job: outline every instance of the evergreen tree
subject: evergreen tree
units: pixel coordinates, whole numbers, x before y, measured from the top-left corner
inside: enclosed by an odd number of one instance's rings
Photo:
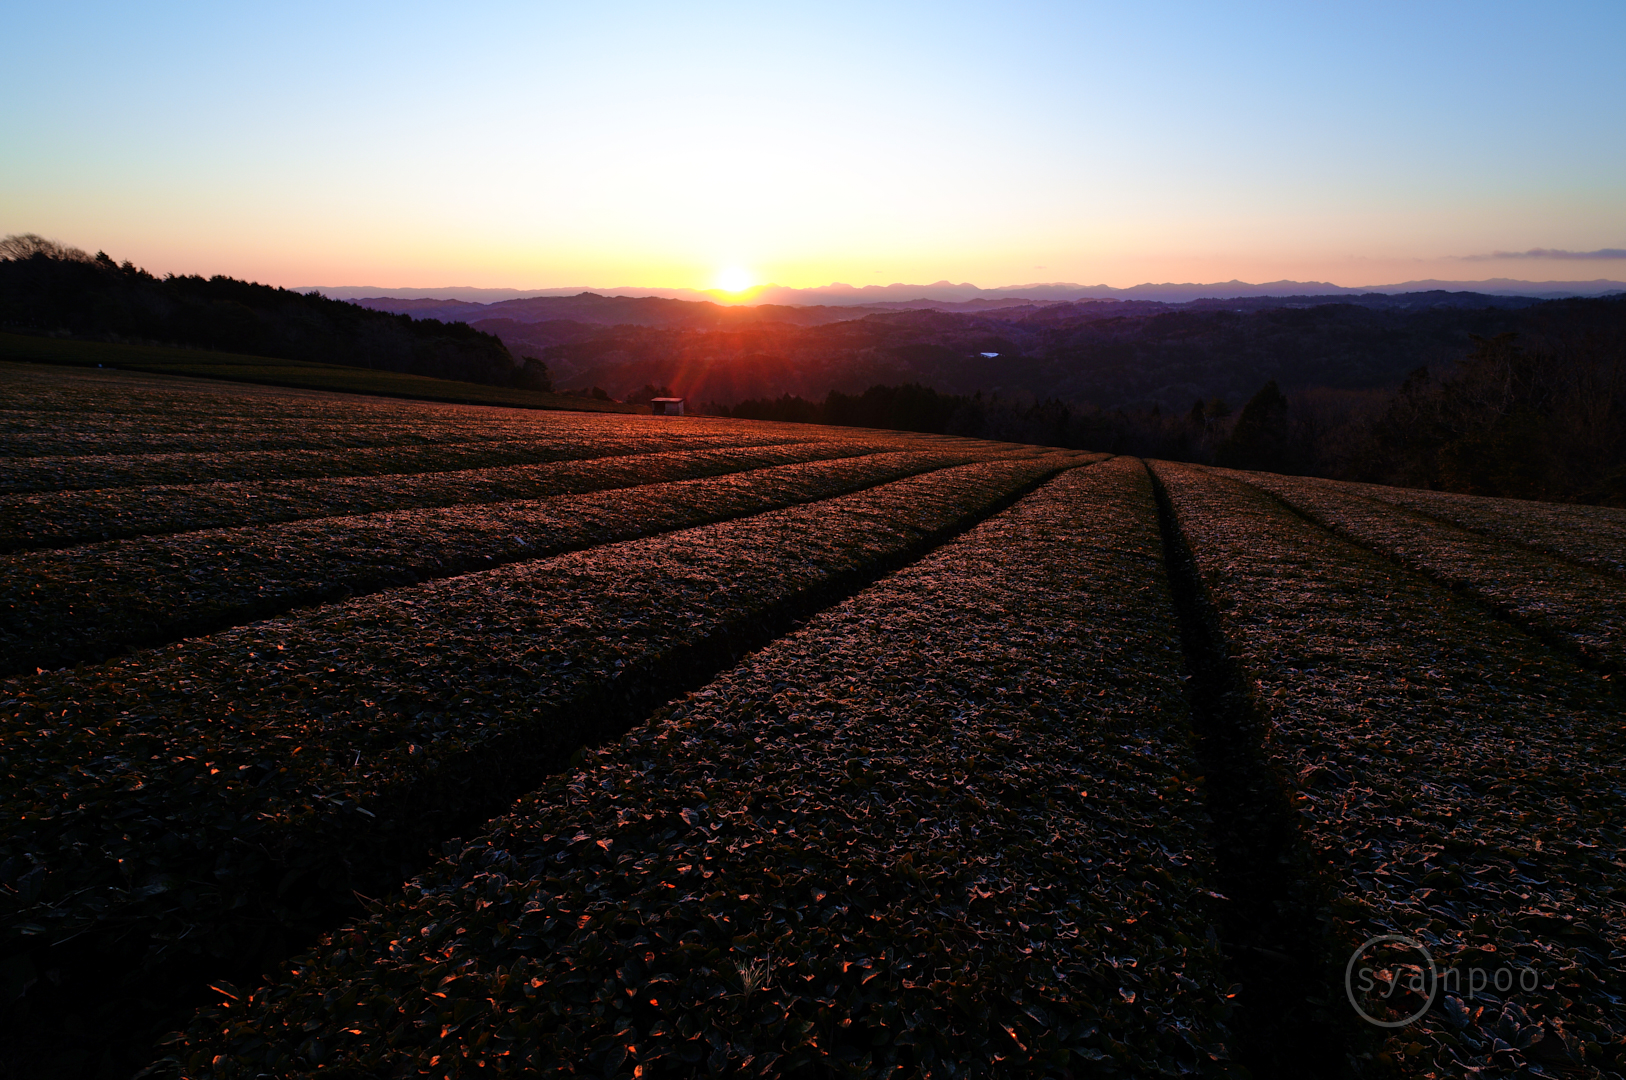
[[[1245,405],[1230,436],[1219,448],[1216,455],[1216,462],[1225,467],[1262,471],[1286,471],[1290,466],[1288,450],[1289,434],[1288,401],[1272,379]]]

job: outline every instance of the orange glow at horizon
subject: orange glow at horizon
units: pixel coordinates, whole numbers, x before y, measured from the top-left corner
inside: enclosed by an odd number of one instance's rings
[[[1617,138],[1626,72],[1612,51],[1626,34],[1626,4],[1503,5],[1496,17],[1464,21],[1454,5],[1405,6],[1405,32],[1330,4],[1235,10],[1187,2],[1172,7],[1036,3],[1005,19],[942,17],[922,5],[851,5],[853,19],[818,5],[755,5],[749,19],[727,6],[518,4],[499,0],[479,20],[383,19],[364,5],[331,5],[319,33],[265,5],[221,5],[203,20],[181,5],[98,5],[95,19],[71,5],[15,5],[12,38],[63,43],[76,56],[75,79],[60,80],[59,50],[14,50],[0,70],[0,94],[29,106],[7,110],[0,168],[0,235],[32,232],[159,273],[222,275],[293,288],[696,291],[723,305],[752,304],[783,289],[953,282],[1000,290],[1043,282],[1127,288],[1141,284],[1299,281],[1371,288],[1425,280],[1616,281],[1626,267],[1626,141]],[[1325,103],[1354,94],[1363,106],[1328,124]],[[1525,148],[1487,170],[1485,146]],[[456,129],[461,153],[428,133]],[[1511,68],[1482,59],[1518,54]]]

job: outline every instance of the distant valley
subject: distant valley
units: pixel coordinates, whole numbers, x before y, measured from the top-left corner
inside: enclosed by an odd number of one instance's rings
[[[516,357],[535,356],[546,363],[557,388],[601,387],[617,398],[651,383],[704,404],[792,394],[819,400],[832,390],[855,394],[874,384],[924,383],[947,393],[1064,400],[1103,408],[1189,409],[1194,401],[1219,398],[1238,405],[1271,379],[1288,390],[1322,387],[1357,390],[1392,386],[1420,366],[1447,367],[1470,349],[1473,335],[1574,333],[1592,324],[1615,326],[1621,304],[1607,299],[1550,300],[1469,292],[1432,291],[1393,294],[1268,296],[1176,302],[1144,300],[1030,301],[932,301],[862,306],[725,305],[712,302],[593,294],[519,298],[482,305],[458,300],[375,297],[351,301],[365,307],[423,318],[461,321],[500,338]]]

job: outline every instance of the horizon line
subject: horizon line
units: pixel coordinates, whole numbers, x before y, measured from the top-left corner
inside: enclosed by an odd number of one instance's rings
[[[532,287],[456,285],[305,285],[290,287],[293,292],[367,292],[348,299],[443,299],[455,303],[457,298],[432,296],[402,297],[391,295],[396,291],[418,292],[509,293],[513,299],[613,294],[651,290],[646,298],[666,299],[654,292],[683,293],[733,306],[750,306],[759,295],[770,292],[872,294],[907,289],[931,290],[938,289],[970,290],[984,294],[1003,294],[999,299],[1020,299],[1019,290],[1101,291],[1118,294],[1149,289],[1259,288],[1304,287],[1348,293],[1379,293],[1397,291],[1438,291],[1437,286],[1514,286],[1532,288],[1570,288],[1578,286],[1616,286],[1626,290],[1626,282],[1605,278],[1536,281],[1502,276],[1479,279],[1422,278],[1384,284],[1346,286],[1324,281],[1300,281],[1288,279],[1254,283],[1235,278],[1211,282],[1141,282],[1131,286],[1085,285],[1073,282],[1038,282],[988,287],[942,279],[929,284],[903,282],[858,286],[843,282],[809,286],[786,286],[771,282],[736,291],[655,285],[586,286],[578,285]],[[935,300],[923,294],[898,301],[967,302]],[[1096,297],[1082,296],[1078,299],[1117,299],[1111,296]],[[1459,288],[1452,291],[1477,291],[1470,288]]]

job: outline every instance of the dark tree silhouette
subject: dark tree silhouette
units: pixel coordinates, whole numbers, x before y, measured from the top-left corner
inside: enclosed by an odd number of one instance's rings
[[[541,360],[533,356],[526,356],[521,358],[521,365],[515,374],[514,384],[519,388],[546,391],[552,391],[552,381],[547,365]]]
[[[633,391],[624,395],[622,400],[631,404],[647,404],[655,398],[670,397],[676,396],[670,388],[665,385],[657,386],[651,383],[646,383],[641,389]]]
[[[1272,379],[1255,394],[1244,407],[1229,437],[1218,447],[1215,463],[1232,468],[1267,471],[1286,471],[1291,465],[1289,458],[1289,403]]]
[[[224,277],[170,276],[161,279],[126,262],[120,266],[104,252],[92,257],[79,250],[30,233],[0,239],[0,327],[19,332],[60,334],[91,339],[204,348],[278,358],[360,366],[505,386],[538,375],[517,365],[500,339],[467,326],[374,311],[344,302]]]

